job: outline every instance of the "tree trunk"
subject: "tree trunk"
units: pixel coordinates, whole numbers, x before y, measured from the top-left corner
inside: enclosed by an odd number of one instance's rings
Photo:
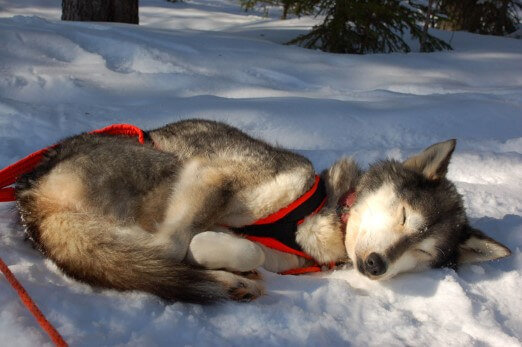
[[[138,9],[138,0],[62,0],[62,20],[81,21],[119,22],[134,24],[139,24]]]
[[[290,5],[290,4],[285,2],[283,5],[283,13],[281,17],[282,21],[283,20],[287,19],[288,12]]]
[[[496,35],[504,35],[510,30],[508,29],[509,23],[508,13],[509,11],[509,5],[511,1],[512,0],[502,0],[502,5],[499,10],[500,14],[495,25],[495,30],[493,34]]]
[[[428,32],[429,26],[431,20],[432,8],[434,0],[429,0],[428,3],[427,7],[426,16],[423,29],[421,38],[420,39],[420,52],[425,52],[427,51],[426,44],[426,40]]]

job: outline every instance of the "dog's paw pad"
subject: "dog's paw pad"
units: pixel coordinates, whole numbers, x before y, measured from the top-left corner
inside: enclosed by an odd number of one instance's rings
[[[256,281],[234,273],[225,271],[210,271],[216,280],[222,284],[226,294],[230,299],[243,302],[249,302],[259,297],[264,294],[264,288],[261,281]]]
[[[237,301],[244,302],[248,302],[252,301],[264,294],[264,287],[259,283],[245,278],[237,281],[236,285],[229,289],[228,293],[231,299]]]

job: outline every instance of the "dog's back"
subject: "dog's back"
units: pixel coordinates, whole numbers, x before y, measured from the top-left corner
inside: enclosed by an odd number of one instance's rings
[[[266,180],[271,179],[280,172],[290,171],[299,168],[307,168],[313,177],[314,170],[310,161],[305,157],[282,148],[275,147],[248,135],[238,129],[223,123],[206,120],[199,120],[186,120],[170,124],[149,132],[156,148],[175,154],[182,161],[197,157],[209,158],[213,160],[223,159],[244,164],[254,171],[250,172],[258,176],[263,175]]]

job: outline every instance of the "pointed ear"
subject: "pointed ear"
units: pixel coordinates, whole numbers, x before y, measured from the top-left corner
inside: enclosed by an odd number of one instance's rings
[[[445,177],[451,156],[456,146],[456,139],[452,139],[447,141],[435,144],[427,148],[419,154],[409,158],[403,163],[405,167],[412,169],[421,173],[430,180],[436,180]]]
[[[478,230],[468,226],[471,232],[471,236],[459,246],[459,253],[458,264],[461,264],[494,260],[508,256],[512,253],[508,248]]]

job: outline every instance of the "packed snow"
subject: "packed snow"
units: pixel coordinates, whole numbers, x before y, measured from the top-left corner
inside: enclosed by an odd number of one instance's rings
[[[380,158],[402,159],[435,142],[451,138],[459,140],[448,174],[464,197],[472,224],[511,248],[513,256],[498,261],[465,266],[458,272],[444,269],[402,275],[385,282],[371,281],[350,268],[309,276],[283,276],[263,271],[268,294],[249,304],[230,302],[213,306],[182,304],[167,305],[151,295],[95,289],[69,279],[25,241],[13,204],[0,204],[0,255],[71,346],[268,345],[343,346],[347,345],[520,346],[522,337],[522,137],[522,40],[437,31],[433,33],[452,42],[454,51],[425,54],[378,54],[362,56],[329,54],[281,44],[316,24],[317,18],[278,20],[277,9],[271,9],[267,18],[260,12],[243,12],[234,0],[185,1],[179,4],[160,0],[140,0],[140,25],[61,22],[60,0],[0,0],[0,168],[69,135],[117,123],[132,123],[146,129],[182,119],[195,117],[225,121],[255,136],[307,155],[320,171],[342,155],[353,155],[363,166]],[[6,282],[0,277],[0,335],[4,346],[50,345],[49,341]]]

